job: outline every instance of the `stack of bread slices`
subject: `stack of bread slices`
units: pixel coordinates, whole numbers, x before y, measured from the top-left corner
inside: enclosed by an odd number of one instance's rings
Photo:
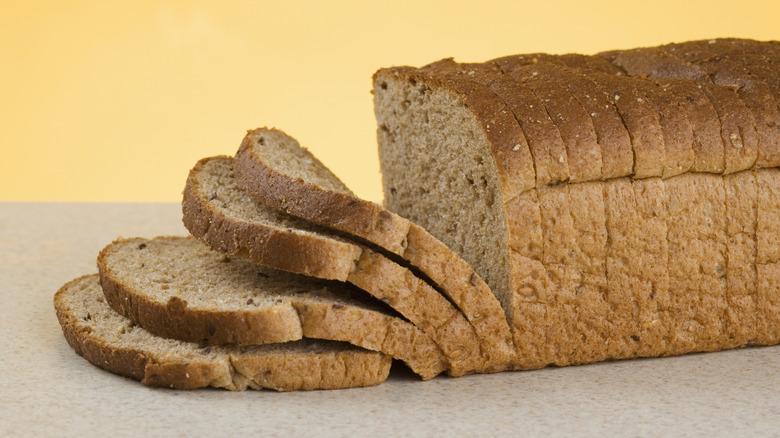
[[[509,369],[514,350],[503,310],[482,279],[462,260],[423,229],[373,203],[356,198],[326,167],[293,139],[279,130],[262,128],[248,132],[235,158],[222,156],[201,159],[190,172],[183,195],[183,222],[194,236],[121,239],[105,247],[98,256],[99,275],[83,277],[63,287],[54,299],[67,338],[75,349],[100,367],[140,379],[146,384],[190,388],[208,385],[232,389],[271,388],[282,390],[354,387],[378,384],[386,378],[393,357],[427,380],[445,371],[454,376]],[[296,210],[297,217],[281,210]]]
[[[458,64],[449,58],[422,68],[401,67],[379,70],[373,80],[386,208],[358,198],[318,160],[284,132],[263,128],[249,131],[235,156],[202,159],[191,171],[183,194],[183,222],[193,236],[117,240],[98,256],[99,274],[68,282],[55,296],[55,306],[69,344],[93,364],[151,385],[177,387],[271,388],[279,390],[339,388],[375,385],[385,380],[393,357],[426,380],[444,372],[451,376],[671,354],[780,343],[780,80],[780,44],[727,39],[585,55],[519,55],[476,64]]]

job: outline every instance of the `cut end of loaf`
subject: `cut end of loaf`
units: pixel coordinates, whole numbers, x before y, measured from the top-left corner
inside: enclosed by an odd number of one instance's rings
[[[487,137],[472,112],[455,91],[434,79],[403,68],[380,70],[374,77],[375,113],[378,125],[377,134],[386,208],[420,225],[464,258],[488,284],[501,303],[511,322],[510,264],[507,251],[507,240],[498,174]]]

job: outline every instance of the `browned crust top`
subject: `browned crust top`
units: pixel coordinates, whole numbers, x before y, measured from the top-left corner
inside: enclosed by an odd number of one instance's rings
[[[650,107],[633,84],[642,76],[676,81],[678,91],[684,82],[715,98],[726,92],[739,94],[738,101],[724,103],[724,113],[726,145],[721,137],[721,121],[713,110],[708,113],[711,123],[701,119],[704,112],[696,107],[697,114],[687,113],[692,108],[677,104],[684,113],[669,122],[677,124],[663,127],[672,139],[689,134],[675,134],[676,130],[685,129],[684,115],[690,115],[698,120],[691,120],[696,150],[694,166],[687,171],[711,172],[724,174],[753,168],[774,167],[780,163],[780,105],[780,76],[772,69],[780,60],[780,42],[764,42],[734,38],[696,41],[661,46],[603,52],[596,55],[565,54],[559,55],[541,53],[509,56],[495,59],[482,64],[461,64],[476,72],[497,71],[482,65],[492,64],[505,74],[527,66],[546,65],[548,70],[560,69],[565,82],[564,70],[568,69],[618,93],[619,97],[614,100],[631,136],[635,158],[634,168],[621,174],[603,173],[603,177],[589,177],[587,181],[627,176],[641,178],[656,176],[673,177],[687,166],[687,152],[665,145],[659,118],[664,116],[658,107]],[[406,66],[381,69],[374,74],[375,83],[385,75],[420,78],[435,86],[442,86],[458,92],[446,78],[459,68],[451,58],[418,69]],[[507,142],[506,138],[489,138],[503,188],[510,188],[514,182],[508,170],[516,159],[497,153],[499,144]],[[471,101],[464,99],[479,121],[489,112],[490,101]],[[664,95],[675,93],[670,89],[661,86],[650,98],[662,102],[675,102],[676,98],[665,99]],[[747,131],[747,139],[732,140],[737,127]],[[758,142],[757,158],[753,159],[752,148],[740,149],[743,144],[753,145]],[[708,124],[718,125],[718,136],[710,135]],[[537,174],[536,187],[546,186],[545,178],[540,181]],[[755,123],[756,134],[751,133],[750,123]],[[512,191],[505,201],[513,199],[517,194]],[[706,136],[697,136],[696,125]]]

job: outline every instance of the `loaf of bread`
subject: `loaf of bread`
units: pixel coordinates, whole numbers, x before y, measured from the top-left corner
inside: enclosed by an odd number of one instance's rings
[[[372,352],[340,342],[307,340],[260,346],[200,346],[196,343],[184,342],[154,336],[113,311],[107,304],[98,281],[98,275],[87,275],[65,284],[54,296],[54,305],[66,339],[76,352],[95,365],[113,373],[139,380],[146,385],[184,389],[213,387],[237,390],[266,388],[281,391],[345,388],[376,385],[386,380],[391,364],[390,357],[378,352]]]
[[[459,64],[448,58],[421,68],[401,67],[383,69],[374,74],[375,111],[386,207],[427,229],[461,255],[486,281],[505,309],[517,351],[514,367],[523,369],[625,358],[656,356],[776,343],[780,340],[780,165],[779,75],[772,66],[780,60],[779,44],[737,40],[713,40],[593,55],[515,55],[477,64]]]
[[[445,370],[449,375],[566,365],[780,343],[780,72],[780,43],[721,39],[584,55],[517,54],[471,65],[444,59],[421,68],[395,67],[376,72],[373,89],[385,207],[360,199],[307,150],[281,131],[264,128],[249,131],[235,157],[203,158],[189,173],[182,204],[184,224],[201,243],[191,238],[121,239],[107,246],[98,257],[99,276],[85,276],[63,286],[53,299],[65,336],[76,351],[98,366],[157,386],[296,389],[339,388],[379,384],[387,375],[392,355],[427,380]]]

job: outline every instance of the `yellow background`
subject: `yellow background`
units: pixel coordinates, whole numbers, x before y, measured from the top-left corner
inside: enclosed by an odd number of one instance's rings
[[[431,2],[309,1],[260,2],[70,1],[0,1],[0,200],[109,201],[179,201],[187,172],[200,157],[234,153],[246,129],[267,125],[281,128],[308,147],[363,198],[381,200],[370,77],[378,67],[403,64],[421,65],[450,55],[461,61],[478,61],[508,54],[539,51],[592,53],[596,51],[720,36],[780,39],[778,2],[734,1],[660,1],[629,3],[621,1],[445,1]]]

